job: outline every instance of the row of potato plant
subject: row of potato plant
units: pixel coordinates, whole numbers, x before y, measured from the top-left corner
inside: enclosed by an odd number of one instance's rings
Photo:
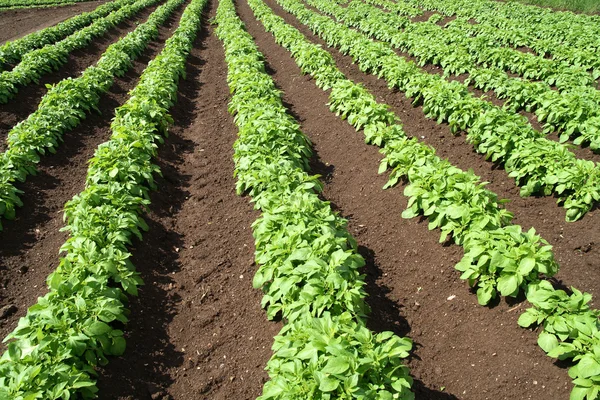
[[[574,144],[587,145],[594,151],[600,151],[600,92],[591,86],[581,86],[561,92],[554,90],[547,84],[520,78],[512,78],[498,66],[478,67],[479,61],[473,58],[469,52],[456,41],[452,43],[444,42],[443,35],[437,31],[448,32],[432,22],[410,23],[407,18],[386,13],[361,1],[354,0],[345,8],[332,2],[314,1],[307,2],[323,12],[379,40],[391,43],[395,47],[415,57],[421,66],[428,64],[438,65],[443,68],[445,76],[452,75],[469,74],[465,82],[485,91],[493,90],[498,98],[505,100],[504,108],[514,112],[523,109],[535,113],[539,122],[544,124],[544,133],[559,132],[561,144],[575,136]],[[463,34],[454,32],[449,35],[459,37]],[[494,57],[485,57],[487,63]],[[537,67],[539,63],[532,63],[533,68]],[[398,31],[399,27],[405,27],[404,31]],[[503,63],[501,56],[496,61]]]
[[[551,56],[551,60],[564,62],[570,65],[589,70],[594,79],[600,78],[600,61],[597,56],[595,50],[575,48],[558,41],[554,41],[550,43],[546,40],[529,37],[523,28],[521,23],[512,23],[510,29],[501,29],[485,24],[472,24],[466,17],[458,17],[445,25],[469,35],[484,38],[492,45],[501,46],[508,46],[516,48],[528,47],[540,56]]]
[[[578,48],[563,43],[562,38],[553,40],[539,39],[529,34],[529,26],[518,20],[504,18],[494,14],[494,23],[498,25],[498,20],[504,20],[504,26],[494,26],[483,19],[480,13],[476,13],[482,22],[474,24],[469,21],[475,13],[462,11],[457,14],[453,14],[456,18],[447,23],[446,27],[471,37],[476,37],[480,40],[485,40],[488,45],[519,48],[528,47],[540,56],[550,55],[554,63],[561,62],[590,71],[593,78],[597,79],[600,75],[600,61],[596,55],[596,50]],[[401,15],[413,16],[404,11],[405,8],[416,6],[402,2],[398,3],[388,0],[377,0],[379,5],[383,8]],[[436,3],[441,4],[440,10],[449,13],[444,7],[445,1]],[[494,12],[489,9],[480,9],[485,15]],[[431,11],[438,11],[434,5],[426,8]]]
[[[48,277],[49,292],[21,318],[17,327],[7,338],[8,348],[0,360],[0,397],[14,400],[92,398],[96,396],[95,367],[108,363],[107,356],[122,354],[126,348],[121,325],[127,321],[126,294],[136,295],[141,279],[131,263],[127,247],[135,237],[141,238],[141,231],[148,228],[141,215],[149,202],[149,190],[155,187],[154,176],[160,170],[151,162],[171,120],[168,111],[176,102],[178,82],[184,76],[186,61],[200,26],[202,11],[208,0],[193,0],[182,15],[179,26],[158,56],[148,65],[126,103],[117,109],[111,128],[113,132],[110,140],[100,145],[90,163],[85,189],[65,205],[66,229],[71,235],[61,249],[65,253],[56,271]]]
[[[70,5],[82,2],[90,1],[92,0],[0,0],[0,11],[5,10],[20,8],[47,7],[53,7],[57,6]]]
[[[163,0],[139,0],[134,3],[126,5],[104,17],[98,19],[88,26],[79,30],[56,43],[47,45],[39,49],[31,51],[24,55],[19,63],[11,70],[0,73],[0,103],[6,103],[17,95],[19,87],[25,86],[33,82],[38,82],[39,78],[48,73],[57,70],[68,61],[68,56],[72,51],[85,47],[95,39],[104,35],[112,28],[150,6]]]
[[[23,192],[15,186],[19,182],[25,181],[28,176],[36,173],[36,166],[42,156],[48,152],[55,153],[65,133],[79,125],[86,115],[96,110],[102,94],[108,91],[113,84],[115,76],[123,76],[132,66],[132,61],[143,52],[151,41],[158,36],[158,29],[186,0],[171,0],[159,7],[151,14],[146,22],[140,25],[133,31],[115,43],[109,46],[96,65],[88,67],[78,78],[65,79],[54,85],[42,99],[36,111],[15,126],[8,134],[8,146],[6,151],[0,155],[0,218],[14,219],[17,207],[23,206],[19,195]]]
[[[282,5],[330,45],[351,56],[362,71],[371,73],[385,79],[390,87],[397,88],[416,103],[422,103],[425,115],[439,123],[447,122],[453,132],[467,130],[467,138],[478,151],[494,162],[502,162],[509,175],[521,189],[521,196],[528,196],[533,194],[548,195],[554,194],[565,209],[567,222],[578,220],[600,200],[600,168],[592,161],[579,159],[564,145],[546,138],[544,134],[533,129],[525,117],[503,109],[471,94],[466,85],[456,81],[451,82],[436,74],[427,73],[414,63],[396,54],[391,45],[384,42],[374,42],[365,35],[307,8],[298,0],[285,0]]]
[[[254,286],[264,290],[263,304],[270,320],[282,316],[286,324],[275,338],[274,353],[266,368],[271,379],[265,385],[260,399],[414,399],[410,389],[412,381],[402,361],[412,346],[410,339],[398,337],[391,332],[373,333],[364,325],[368,307],[365,302],[364,277],[358,270],[366,264],[357,250],[357,244],[347,230],[347,222],[332,211],[329,203],[318,198],[321,187],[318,177],[308,174],[311,144],[282,103],[281,94],[265,70],[263,57],[237,15],[232,0],[221,0],[216,17],[218,37],[223,41],[228,69],[228,81],[232,95],[229,108],[239,129],[234,155],[238,194],[248,193],[263,215],[253,224],[258,270],[253,281]]]
[[[33,50],[58,41],[87,26],[99,18],[104,17],[112,12],[117,10],[127,4],[132,3],[132,0],[116,0],[101,5],[91,12],[85,12],[77,15],[55,25],[36,31],[21,38],[10,41],[0,46],[0,70],[10,65],[14,65],[20,61],[23,55]]]
[[[584,49],[596,52],[600,51],[600,17],[574,13],[569,11],[560,12],[549,9],[526,5],[515,2],[499,2],[487,0],[401,0],[400,3],[407,3],[429,11],[436,11],[448,16],[455,15],[474,20],[480,24],[484,24],[505,30],[517,30],[526,38],[538,39],[538,53],[551,53],[557,45],[564,45],[576,50]]]
[[[393,11],[399,15],[408,16],[413,18],[418,16],[423,15],[423,10],[416,6],[412,4],[404,2],[397,2],[389,0],[364,0],[365,3],[379,6],[386,9]],[[339,0],[337,0],[338,5],[343,3]]]
[[[486,189],[484,183],[471,171],[465,172],[436,156],[434,149],[407,137],[397,117],[387,105],[378,103],[372,94],[363,87],[346,78],[339,70],[330,54],[308,40],[296,29],[286,24],[259,0],[249,2],[257,17],[275,37],[276,41],[290,51],[303,72],[312,76],[318,86],[324,90],[332,89],[329,96],[331,110],[356,128],[364,131],[366,142],[381,147],[386,156],[382,162],[380,172],[393,168],[387,187],[394,186],[404,177],[411,183],[404,193],[410,197],[407,210],[402,215],[408,219],[423,214],[430,219],[429,229],[441,229],[440,242],[445,241],[450,234],[456,244],[463,245],[466,257],[457,265],[471,285],[478,287],[478,300],[483,305],[488,304],[498,294],[515,297],[532,282],[538,282],[540,275],[552,276],[559,270],[548,243],[532,231],[525,233],[520,226],[511,225],[512,214],[502,207],[505,201],[499,200],[496,194]],[[489,234],[495,235],[496,240],[479,240]],[[440,180],[444,180],[445,184],[439,185]]]
[[[444,28],[436,24],[438,19],[442,18],[439,14],[435,14],[426,22],[404,22],[404,35],[398,37],[410,42],[402,47],[408,50],[411,42],[415,40],[414,36],[422,35],[430,41],[433,36],[443,45],[456,47],[459,52],[456,58],[461,58],[472,63],[487,66],[491,66],[520,75],[526,79],[539,80],[554,86],[561,91],[588,86],[594,89],[597,84],[596,77],[587,72],[585,68],[573,66],[566,63],[530,53],[524,52],[508,47],[500,47],[489,40],[485,35],[474,37],[469,36],[451,26]]]
[[[441,242],[449,235],[465,249],[465,256],[456,267],[470,284],[479,286],[477,293],[479,302],[486,305],[498,290],[502,296],[515,296],[521,288],[525,289],[528,301],[533,305],[519,318],[519,324],[524,327],[541,325],[538,343],[551,357],[573,358],[576,364],[568,373],[574,378],[573,399],[595,399],[600,379],[600,359],[593,350],[600,337],[597,310],[591,310],[587,304],[592,297],[573,288],[571,296],[561,290],[555,290],[549,282],[542,279],[554,274],[558,268],[553,256],[552,247],[532,230],[523,233],[521,226],[511,224],[512,214],[504,209],[496,194],[486,189],[484,184],[472,171],[464,172],[435,155],[435,150],[412,139],[407,138],[397,118],[386,105],[377,102],[372,94],[362,87],[347,79],[337,68],[330,54],[318,46],[310,42],[296,29],[288,25],[260,0],[249,0],[250,6],[267,31],[272,32],[277,42],[289,50],[303,72],[311,75],[318,86],[325,90],[331,89],[329,98],[331,110],[344,118],[358,130],[363,129],[367,143],[380,146],[385,157],[382,162],[380,172],[393,168],[387,186],[394,186],[403,178],[409,183],[405,190],[410,202],[402,217],[411,218],[423,215],[430,220],[429,229],[442,229]]]
[[[395,2],[388,0],[364,0],[364,3],[369,4],[376,5],[393,11],[400,15],[408,16],[413,18],[422,15],[423,11],[419,8],[411,4],[406,3],[402,2]],[[339,1],[335,1],[339,4],[343,4]]]

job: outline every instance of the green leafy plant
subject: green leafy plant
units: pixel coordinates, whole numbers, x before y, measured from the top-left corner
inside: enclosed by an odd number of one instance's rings
[[[152,160],[171,120],[167,111],[175,104],[179,79],[184,76],[186,60],[200,26],[201,14],[207,0],[193,0],[184,11],[178,27],[161,52],[143,72],[128,101],[117,109],[111,128],[113,132],[110,140],[99,147],[90,165],[85,189],[65,205],[66,230],[71,234],[61,250],[64,254],[57,269],[48,278],[49,292],[21,318],[17,327],[6,339],[8,349],[0,359],[0,399],[47,399],[96,398],[95,366],[107,364],[109,356],[122,354],[125,350],[124,334],[118,327],[127,321],[125,305],[126,293],[134,295],[142,282],[131,262],[127,247],[135,236],[141,239],[141,232],[148,228],[141,216],[149,200],[149,190],[154,187],[152,175],[159,172]],[[149,21],[162,21],[180,4],[181,0],[172,0],[157,9]]]
[[[597,17],[538,8],[511,2],[500,4],[485,0],[470,1],[464,0],[446,0],[442,2],[431,0],[411,0],[408,5],[421,10],[436,11],[446,16],[457,16],[455,20],[446,25],[459,30],[469,36],[480,37],[490,44],[515,47],[528,47],[541,56],[551,55],[553,60],[560,61],[591,71],[593,79],[600,77],[600,64],[596,53],[600,47],[598,23]],[[387,0],[378,0],[380,6],[388,10],[404,15],[394,2]],[[477,24],[469,23],[472,18]]]
[[[127,4],[104,17],[97,19],[88,26],[81,29],[54,44],[48,44],[41,48],[27,52],[21,59],[19,64],[11,70],[0,73],[0,103],[6,103],[16,96],[19,87],[38,81],[40,77],[59,68],[67,62],[69,54],[74,50],[85,47],[94,39],[107,33],[109,29],[130,18],[145,8],[157,3],[160,0],[139,0],[132,4]]]
[[[355,321],[349,312],[333,317],[327,311],[322,317],[304,319],[286,325],[275,338],[274,353],[267,367],[274,376],[265,386],[261,400],[284,398],[339,399],[388,399],[399,398],[394,393],[402,393],[410,389],[410,384],[402,377],[408,374],[407,367],[402,364],[402,358],[407,357],[412,345],[408,340],[401,339],[389,332],[383,332],[375,335],[360,322]]]
[[[34,32],[23,37],[6,43],[0,46],[0,70],[4,67],[18,63],[25,54],[33,50],[58,41],[72,34],[90,24],[99,18],[102,18],[126,5],[133,3],[133,0],[116,0],[101,5],[92,12],[85,12],[77,15],[57,24]]]
[[[397,55],[390,44],[382,42],[374,42],[363,34],[305,7],[296,0],[282,0],[281,4],[330,45],[351,56],[362,70],[384,78],[390,86],[397,88],[418,103],[422,103],[424,114],[440,123],[448,121],[453,132],[465,129],[469,140],[479,152],[483,152],[494,161],[503,163],[506,170],[523,189],[521,195],[544,194],[557,194],[558,201],[566,210],[566,221],[574,221],[579,219],[596,204],[600,196],[594,188],[600,170],[597,165],[579,159],[563,145],[543,137],[543,133],[534,130],[525,117],[495,106],[484,99],[474,97],[463,83],[449,81],[438,75],[426,73],[413,63]],[[308,0],[310,4],[365,33],[377,36],[383,31],[382,37],[402,37],[395,26],[406,23],[406,19],[398,21],[396,25],[387,25],[385,21],[392,17],[372,7],[361,3],[342,7],[334,3],[321,0]],[[568,175],[575,178],[569,181],[561,178]],[[430,29],[441,28],[434,24],[428,24]],[[541,156],[547,153],[551,154],[547,159]]]
[[[535,285],[530,285],[527,292],[527,299],[533,306],[521,315],[518,322],[522,327],[543,326],[538,339],[538,343],[549,356],[563,360],[572,359],[576,364],[569,369],[569,375],[572,379],[575,386],[571,394],[571,399],[582,400],[595,400],[600,390],[600,358],[597,351],[600,346],[600,326],[599,322],[600,312],[589,307],[592,296],[573,288],[570,295],[562,290],[556,290],[548,282],[542,281]]]
[[[91,1],[89,0],[0,0],[0,11],[14,9],[22,8],[45,7],[54,7],[66,5],[70,5],[75,4],[80,2]]]
[[[528,299],[533,305],[520,320],[522,327],[543,324],[539,344],[554,357],[570,358],[583,363],[569,370],[575,385],[572,396],[577,399],[596,400],[598,377],[594,348],[585,346],[591,342],[587,337],[596,335],[599,313],[586,306],[592,297],[574,289],[571,299],[565,292],[555,290],[545,278],[557,273],[558,266],[552,253],[552,247],[532,229],[525,233],[520,226],[509,224],[513,216],[502,207],[502,201],[485,187],[473,173],[462,171],[436,156],[433,149],[405,136],[394,115],[390,115],[387,124],[377,113],[366,117],[364,132],[370,143],[379,143],[385,156],[380,167],[380,173],[392,168],[387,186],[396,185],[402,178],[410,182],[404,191],[410,200],[404,217],[427,216],[430,222],[429,229],[442,228],[441,241],[450,236],[465,248],[465,257],[456,267],[464,273],[462,277],[478,288],[478,299],[481,304],[487,304],[499,293],[505,296],[514,296],[525,291]],[[260,0],[250,0],[249,4],[266,29],[274,34],[276,41],[290,50],[300,66],[303,62],[297,49],[312,45],[300,32],[290,27]],[[360,107],[370,107],[369,92],[343,77],[331,89],[332,110],[341,109],[340,116],[352,114],[362,115]],[[297,15],[308,18],[313,15],[302,6],[291,0],[279,0],[284,7]],[[400,82],[410,83],[405,77],[413,73],[411,64],[395,69]],[[416,92],[434,78],[423,77],[410,85]],[[269,393],[285,390],[297,390],[295,386],[280,385],[269,386]],[[315,28],[322,36],[333,38],[330,26]],[[367,133],[371,118],[380,133],[373,138]],[[356,41],[342,37],[339,42],[348,47]],[[332,63],[325,70],[332,71],[336,66]],[[536,292],[542,295],[533,295],[536,287],[545,289]],[[573,337],[584,338],[581,342],[573,341]],[[320,82],[315,71],[314,82]],[[293,359],[294,353],[286,355]]]
[[[23,206],[19,196],[22,192],[16,188],[15,183],[25,181],[28,176],[36,173],[36,165],[41,157],[48,152],[55,153],[62,139],[62,135],[77,126],[88,114],[95,110],[102,94],[108,91],[112,84],[115,76],[121,76],[132,66],[131,61],[140,55],[152,39],[158,35],[158,29],[184,0],[173,0],[160,7],[150,15],[146,22],[115,43],[109,46],[96,65],[89,67],[77,78],[67,78],[49,88],[48,92],[42,99],[36,111],[25,120],[17,124],[8,134],[8,148],[0,157],[0,217],[11,219],[15,217],[16,207]],[[137,5],[141,7],[143,1],[147,6],[157,0],[143,0]]]
[[[345,398],[350,399],[383,398],[411,399],[415,396],[410,391],[412,381],[401,359],[407,356],[412,344],[410,340],[385,332],[374,335],[365,327],[364,320],[369,310],[365,303],[364,278],[359,271],[365,260],[358,254],[356,243],[346,229],[346,222],[332,211],[330,205],[319,198],[320,184],[317,177],[307,173],[309,159],[312,153],[310,144],[297,123],[288,113],[272,80],[265,72],[262,56],[237,15],[232,0],[222,0],[217,11],[217,36],[223,41],[228,69],[228,81],[232,95],[229,108],[239,129],[239,136],[234,146],[235,173],[238,193],[248,193],[263,214],[253,225],[258,268],[252,284],[264,291],[263,304],[270,319],[281,316],[287,323],[275,340],[274,353],[267,366],[271,380],[264,385],[262,399],[307,398],[322,399]],[[319,76],[318,82],[325,87],[342,90],[337,84],[344,76],[332,66],[332,57],[307,45],[295,48],[294,53],[303,69]],[[365,120],[374,115],[390,115],[383,107],[373,114],[357,114],[352,110],[345,111],[342,103],[331,106],[339,109],[357,128],[365,126]],[[277,40],[293,41],[302,36],[296,31],[286,27],[288,35]],[[355,100],[362,105],[362,97],[359,93]]]

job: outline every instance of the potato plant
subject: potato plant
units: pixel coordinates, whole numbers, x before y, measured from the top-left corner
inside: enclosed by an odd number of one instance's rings
[[[149,203],[149,191],[155,187],[153,176],[160,172],[152,161],[171,120],[168,111],[175,104],[179,80],[184,77],[186,60],[200,27],[201,14],[208,0],[192,0],[182,15],[179,25],[158,56],[148,64],[126,103],[117,109],[111,128],[113,133],[110,140],[100,145],[90,163],[85,189],[66,204],[65,213],[69,238],[61,249],[64,254],[57,269],[48,278],[49,293],[40,299],[19,322],[17,327],[6,339],[9,348],[0,359],[0,399],[43,399],[96,398],[95,367],[109,362],[107,356],[120,355],[125,351],[125,340],[119,326],[127,321],[126,294],[134,295],[142,282],[131,261],[128,249],[132,239],[148,228],[142,217],[145,206]],[[163,20],[178,6],[177,0],[172,0],[157,9],[151,23]]]
[[[388,332],[374,334],[364,325],[369,309],[365,302],[364,278],[359,270],[365,263],[346,227],[346,221],[332,211],[329,204],[319,198],[320,182],[308,173],[308,160],[312,153],[311,144],[282,103],[279,91],[265,70],[262,56],[237,15],[232,0],[221,0],[216,17],[217,35],[223,42],[228,68],[228,80],[232,96],[229,107],[239,129],[239,137],[235,144],[235,174],[238,180],[238,193],[248,193],[263,214],[253,225],[258,268],[253,284],[264,291],[263,304],[270,319],[281,317],[287,323],[275,339],[274,353],[266,368],[271,379],[263,387],[262,400],[299,398],[324,399],[414,399],[411,389],[412,379],[402,361],[412,346],[411,341]],[[330,75],[323,69],[326,77],[322,82],[326,85],[342,74]]]

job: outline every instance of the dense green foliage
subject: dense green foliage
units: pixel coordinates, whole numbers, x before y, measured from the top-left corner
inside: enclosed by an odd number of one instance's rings
[[[8,149],[0,155],[0,217],[10,219],[15,218],[16,208],[22,205],[19,195],[21,191],[15,187],[16,182],[23,182],[28,176],[36,173],[36,165],[43,154],[56,152],[64,133],[76,127],[88,114],[95,110],[102,94],[109,90],[116,76],[122,76],[130,69],[132,60],[141,54],[152,39],[158,36],[158,27],[186,0],[171,0],[151,14],[147,21],[120,40],[108,47],[96,65],[88,67],[77,79],[66,78],[50,88],[41,101],[36,111],[25,120],[17,124],[8,134]],[[147,3],[156,2],[156,0],[140,0]]]
[[[557,12],[550,9],[526,5],[515,2],[503,2],[491,0],[404,0],[399,3],[407,3],[413,6],[432,11],[437,11],[447,16],[456,16],[468,19],[474,19],[480,26],[499,28],[507,38],[511,36],[517,38],[524,45],[533,49],[539,54],[552,54],[555,59],[572,59],[578,53],[583,62],[592,62],[596,67],[598,62],[596,54],[600,47],[600,16],[591,16],[569,12]]]
[[[462,278],[480,286],[477,293],[480,303],[487,304],[499,291],[501,295],[513,296],[521,289],[525,289],[528,300],[533,306],[520,317],[519,324],[525,327],[542,325],[538,343],[550,356],[574,360],[577,364],[568,372],[574,380],[573,399],[595,400],[600,386],[600,360],[596,350],[600,345],[599,312],[588,307],[592,297],[572,287],[573,295],[553,288],[549,282],[540,278],[554,274],[558,267],[553,258],[552,247],[532,230],[523,233],[521,226],[510,224],[511,214],[501,208],[496,195],[484,188],[485,184],[471,172],[462,171],[436,156],[433,149],[405,137],[397,118],[364,89],[343,77],[326,51],[306,40],[300,32],[286,24],[259,0],[249,0],[250,5],[267,30],[273,33],[277,42],[289,49],[304,73],[311,74],[318,86],[326,90],[330,87],[330,108],[358,129],[363,128],[367,142],[380,145],[385,156],[380,171],[393,167],[388,185],[394,185],[404,177],[409,183],[404,192],[409,198],[408,208],[402,215],[409,218],[424,215],[430,220],[430,229],[441,228],[441,241],[450,235],[465,248],[465,256],[456,268],[463,271]],[[279,0],[280,4],[292,12],[296,10],[294,0]]]
[[[416,46],[418,51],[424,51],[420,48],[433,44],[428,42],[435,38],[435,44],[436,50],[440,51],[439,57],[447,57],[444,45],[450,47],[455,53],[456,62],[463,63],[458,73],[465,72],[472,67],[471,64],[478,64],[490,67],[491,66],[520,75],[527,79],[540,80],[555,86],[562,91],[584,86],[595,86],[597,77],[600,76],[600,71],[590,74],[586,72],[586,68],[573,66],[562,62],[512,48],[499,46],[494,40],[496,36],[482,30],[475,36],[466,35],[462,29],[456,29],[458,23],[452,22],[445,29],[435,23],[444,18],[439,14],[432,15],[428,21],[414,23],[405,18],[386,13],[372,6],[365,6],[362,13],[368,16],[370,12],[377,12],[377,20],[387,17],[391,20],[385,23],[402,24],[404,31],[394,40],[399,43],[402,50]],[[355,0],[351,3],[354,8],[363,6],[364,2]],[[463,18],[460,22],[467,22]]]
[[[0,11],[5,10],[19,8],[48,7],[61,6],[74,4],[92,0],[0,0]]]
[[[99,146],[91,162],[84,191],[67,203],[65,213],[70,237],[60,250],[66,253],[57,269],[47,280],[51,291],[39,300],[20,321],[15,331],[7,337],[8,349],[0,360],[0,398],[19,400],[32,399],[68,399],[78,397],[95,398],[94,366],[107,364],[106,356],[123,354],[125,347],[123,333],[117,326],[126,322],[125,293],[136,294],[141,280],[131,263],[127,246],[147,228],[141,215],[149,201],[149,190],[154,187],[153,175],[160,171],[151,161],[171,119],[167,111],[176,102],[178,82],[185,72],[185,62],[200,26],[201,13],[207,0],[192,0],[182,16],[179,26],[162,51],[146,68],[127,102],[116,110],[116,115],[111,126],[113,133],[109,141]],[[154,13],[164,13],[177,4],[171,1]]]
[[[271,380],[265,384],[262,399],[413,399],[408,369],[401,362],[411,348],[411,342],[388,332],[374,334],[365,327],[365,318],[368,308],[365,303],[364,279],[358,270],[366,263],[357,251],[356,243],[346,229],[346,222],[332,211],[330,205],[319,198],[320,184],[316,177],[307,173],[311,145],[282,103],[280,94],[271,78],[266,74],[262,56],[237,15],[231,0],[221,0],[217,14],[217,36],[223,41],[228,65],[228,81],[232,95],[229,107],[239,128],[239,137],[235,144],[235,171],[239,193],[248,192],[263,215],[253,225],[256,244],[256,261],[260,266],[254,278],[254,286],[264,290],[263,304],[270,319],[281,315],[287,323],[275,339],[274,353],[267,366]]]
[[[363,72],[369,72],[385,79],[390,87],[395,87],[414,100],[415,104],[422,104],[426,116],[441,123],[447,121],[453,132],[467,130],[467,138],[474,146],[476,150],[496,162],[502,162],[510,177],[514,178],[517,185],[522,186],[521,195],[526,196],[534,194],[546,195],[555,194],[566,209],[566,221],[578,220],[600,200],[600,168],[592,161],[579,159],[564,145],[548,139],[540,132],[533,129],[525,117],[493,105],[484,99],[475,97],[464,84],[456,81],[449,81],[438,75],[425,72],[415,64],[398,55],[389,43],[373,41],[363,34],[307,8],[298,0],[281,2],[313,31],[320,36],[330,45],[351,56]]]
[[[133,0],[116,0],[101,5],[93,11],[89,12],[84,12],[57,24],[34,32],[23,37],[3,44],[0,48],[0,70],[8,64],[15,64],[19,62],[23,55],[33,50],[58,41],[72,34],[78,30],[83,28],[99,18],[104,17],[112,12],[117,10],[124,6],[133,2]]]
[[[600,150],[600,93],[595,86],[600,75],[598,18],[546,11],[522,5],[481,0],[336,0],[305,0],[311,7],[336,18],[339,23],[306,7],[301,0],[275,0],[329,44],[352,57],[362,71],[377,75],[421,105],[426,116],[449,125],[452,133],[464,132],[477,151],[503,166],[525,194],[556,195],[565,208],[567,221],[577,220],[600,201],[600,170],[594,162],[577,159],[562,143],[570,139]],[[284,326],[274,340],[261,400],[274,399],[414,399],[408,368],[403,363],[413,343],[390,332],[373,333],[365,324],[370,312],[361,268],[366,264],[344,221],[322,197],[319,176],[309,174],[312,145],[282,102],[281,92],[266,71],[264,58],[236,13],[233,0],[219,0],[216,35],[224,44],[231,100],[228,107],[240,132],[233,149],[238,194],[248,194],[262,215],[253,225],[258,269],[252,284],[264,292],[262,304],[270,320],[282,318]],[[148,227],[143,218],[159,169],[152,161],[172,121],[168,111],[176,103],[178,86],[208,0],[192,0],[162,52],[148,65],[126,104],[116,109],[111,139],[99,146],[90,162],[85,189],[65,205],[67,238],[57,270],[48,277],[49,293],[39,299],[6,340],[9,349],[0,357],[0,400],[95,398],[95,366],[107,364],[109,356],[123,354],[126,345],[121,328],[127,321],[127,295],[136,295],[142,280],[131,262],[128,248]],[[559,270],[550,244],[534,231],[512,223],[513,216],[473,171],[463,171],[437,155],[434,149],[406,135],[398,117],[361,85],[345,77],[330,54],[276,15],[262,0],[247,0],[256,17],[319,88],[329,92],[329,109],[364,135],[366,143],[381,147],[380,173],[390,172],[386,189],[403,181],[408,202],[402,218],[427,218],[430,230],[439,230],[441,243],[451,240],[465,250],[456,268],[477,293],[479,304],[488,305],[495,297],[524,295],[532,306],[519,316],[519,326],[539,329],[538,345],[551,357],[572,362],[569,373],[574,385],[570,400],[597,400],[600,392],[600,311],[590,308],[592,296],[576,289],[556,290],[549,279]],[[131,33],[108,48],[99,61],[75,79],[66,79],[49,89],[37,111],[10,131],[8,151],[0,155],[0,217],[12,218],[21,202],[15,184],[35,172],[40,156],[56,150],[64,134],[95,108],[101,96],[158,34],[158,28],[185,0],[169,0]],[[0,76],[0,101],[9,99],[18,88],[64,62],[69,51],[86,44],[120,21],[158,0],[120,0],[0,47],[0,64],[22,63]],[[544,133],[559,131],[561,144],[546,138],[516,112],[520,110],[533,111],[545,125]],[[469,84],[507,100],[504,108],[469,93]],[[419,66],[433,64],[444,67],[444,77],[423,72]],[[424,10],[438,10],[424,23],[409,20]],[[417,65],[395,54],[394,47],[417,58]],[[446,76],[470,74],[465,84],[447,80]],[[458,17],[443,28],[437,24],[450,14]],[[514,48],[529,45],[537,54],[524,53]],[[16,0],[27,3],[59,0]]]
[[[458,22],[454,20],[445,29],[434,23],[439,14],[434,14],[427,22],[411,23],[408,18],[385,12],[376,7],[366,5],[362,1],[354,0],[345,9],[332,2],[308,1],[322,11],[380,40],[391,43],[394,47],[415,57],[420,65],[430,64],[442,66],[445,76],[468,74],[465,83],[472,83],[475,87],[484,91],[493,90],[498,98],[505,100],[504,108],[511,111],[525,110],[536,114],[538,121],[544,124],[544,133],[559,131],[561,143],[575,137],[575,144],[589,145],[592,150],[600,152],[600,91],[593,87],[600,72],[590,75],[585,70],[505,47],[496,47],[487,35],[479,34],[473,39],[456,27]],[[504,69],[524,77],[510,77]],[[386,2],[385,7],[391,8],[398,3]],[[559,90],[554,90],[551,85],[556,85]],[[466,26],[473,26],[464,20]],[[535,81],[541,79],[546,82]]]
[[[449,235],[459,244],[465,248],[465,257],[456,267],[465,273],[462,278],[479,287],[478,297],[481,304],[488,304],[498,291],[504,296],[515,296],[531,282],[538,282],[541,275],[552,276],[558,268],[551,251],[551,246],[532,231],[524,233],[520,226],[511,225],[512,214],[502,207],[503,201],[498,199],[496,194],[486,189],[484,183],[471,171],[465,172],[436,156],[435,151],[413,139],[407,138],[395,114],[388,110],[388,106],[377,102],[367,90],[344,77],[338,69],[330,55],[324,50],[306,40],[296,29],[282,23],[260,0],[249,1],[255,12],[268,30],[274,34],[277,41],[290,50],[303,72],[311,74],[321,88],[327,90],[331,85],[330,100],[330,109],[358,129],[363,129],[367,142],[380,146],[385,155],[380,168],[380,173],[392,168],[387,187],[395,185],[404,177],[411,183],[404,192],[409,198],[407,209],[403,214],[406,219],[424,215],[430,220],[429,229],[441,229],[440,242],[444,242]]]
[[[109,29],[130,18],[142,10],[161,1],[159,0],[139,0],[134,3],[123,7],[111,13],[105,17],[99,18],[90,25],[77,31],[59,42],[26,53],[22,58],[19,64],[10,71],[5,71],[0,74],[0,103],[6,103],[16,96],[19,88],[33,82],[37,82],[40,77],[59,68],[67,62],[69,53],[86,46],[94,39],[107,33]]]
[[[597,0],[514,0],[526,4],[539,6],[546,7],[551,7],[555,9],[562,10],[567,10],[576,12],[591,13],[597,14],[600,13],[600,2]]]

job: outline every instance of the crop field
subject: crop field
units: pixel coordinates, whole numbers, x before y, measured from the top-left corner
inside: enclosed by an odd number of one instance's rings
[[[0,0],[0,336],[0,400],[68,399],[171,400],[203,399],[320,400],[349,399],[411,400],[600,399],[600,122],[600,16],[487,0]]]

